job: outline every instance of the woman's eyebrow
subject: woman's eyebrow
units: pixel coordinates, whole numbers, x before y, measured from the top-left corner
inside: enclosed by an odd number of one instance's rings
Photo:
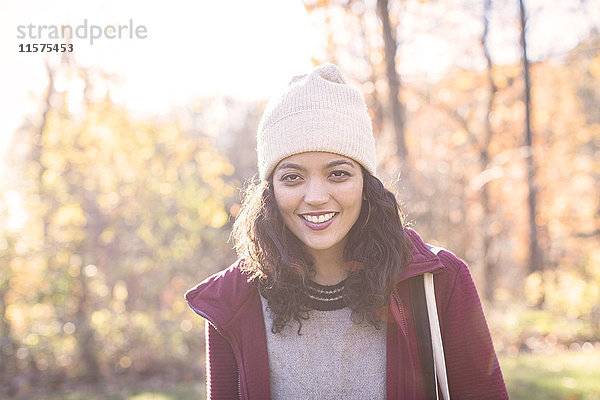
[[[284,162],[277,167],[277,170],[286,169],[291,169],[304,170],[304,169],[301,165],[289,162]]]
[[[355,168],[355,164],[347,160],[335,160],[330,162],[326,165],[327,170],[329,168],[331,168],[340,165],[347,165],[353,168]]]

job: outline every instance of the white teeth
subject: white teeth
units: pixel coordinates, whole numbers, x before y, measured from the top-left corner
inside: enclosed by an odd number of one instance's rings
[[[323,214],[318,216],[308,215],[302,215],[303,218],[310,222],[315,223],[322,223],[330,220],[335,214],[335,211],[331,213]]]

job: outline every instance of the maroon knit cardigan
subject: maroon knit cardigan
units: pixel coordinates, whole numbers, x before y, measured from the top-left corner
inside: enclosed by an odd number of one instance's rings
[[[408,278],[428,272],[434,273],[435,290],[448,376],[450,395],[453,400],[471,399],[475,400],[509,399],[476,289],[466,264],[447,250],[434,255],[414,231],[406,229],[412,243],[411,262],[402,272],[390,301],[390,316],[387,326],[386,369],[386,391],[388,399],[424,399],[425,391],[413,321]],[[265,327],[259,294],[255,286],[247,282],[247,277],[240,269],[241,259],[230,267],[208,278],[186,293],[186,299],[193,310],[209,322],[206,326],[207,399],[270,399],[270,382]]]

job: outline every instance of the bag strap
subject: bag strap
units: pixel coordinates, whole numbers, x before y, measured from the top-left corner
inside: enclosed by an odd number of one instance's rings
[[[434,284],[433,274],[429,273],[424,273],[424,286],[427,304],[429,324],[431,331],[431,339],[436,377],[436,387],[439,387],[443,400],[450,400],[444,352],[441,333],[436,304]]]
[[[414,325],[416,330],[417,344],[421,362],[427,400],[438,400],[438,386],[444,400],[450,400],[441,333],[437,311],[433,278],[433,274],[427,273],[410,278],[410,291]],[[432,252],[437,255],[442,248],[427,245]],[[429,318],[423,318],[426,314]]]

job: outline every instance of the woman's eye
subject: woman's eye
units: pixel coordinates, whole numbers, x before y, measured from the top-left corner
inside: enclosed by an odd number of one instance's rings
[[[334,171],[330,174],[335,178],[340,178],[349,177],[350,175],[348,172],[340,170],[336,171]]]
[[[281,181],[288,183],[292,183],[296,182],[300,180],[300,176],[296,174],[286,174],[288,175],[284,175],[281,179]]]

